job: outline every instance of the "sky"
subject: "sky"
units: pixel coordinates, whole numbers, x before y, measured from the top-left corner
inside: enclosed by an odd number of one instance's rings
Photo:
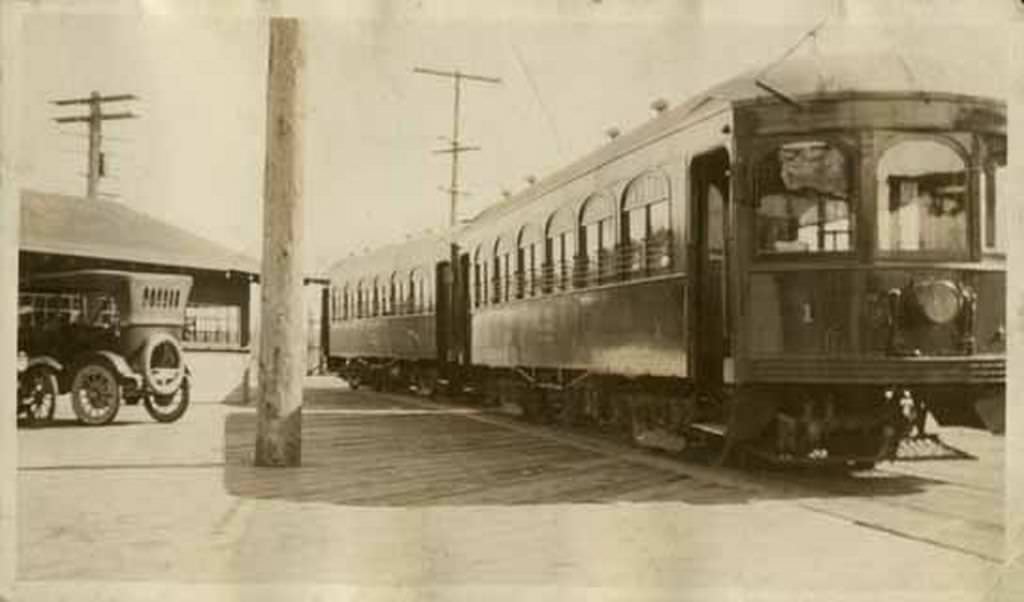
[[[501,198],[501,190],[522,190],[528,175],[542,177],[604,143],[604,131],[612,125],[628,131],[651,117],[650,102],[661,97],[675,105],[712,84],[777,58],[822,19],[851,50],[861,46],[926,48],[960,70],[998,88],[1008,52],[1002,31],[994,27],[1004,2],[957,3],[944,0],[899,3],[780,0],[760,3],[593,0],[499,2],[384,0],[378,1],[277,3],[303,18],[307,61],[304,74],[306,259],[312,270],[353,252],[444,226],[447,221],[449,156],[431,152],[444,146],[452,128],[452,82],[413,73],[414,66],[459,70],[501,78],[501,84],[465,84],[462,97],[462,142],[482,147],[462,158],[460,218],[467,218]],[[53,99],[85,96],[91,91],[137,94],[141,100],[115,107],[139,113],[139,119],[106,122],[104,144],[110,172],[99,188],[115,202],[121,202],[255,256],[260,250],[268,25],[264,13],[273,3],[226,1],[214,10],[190,1],[140,0],[136,2],[90,2],[86,11],[57,1],[27,13],[23,20],[18,177],[23,187],[72,194],[84,193],[87,138],[83,124],[57,125],[52,118],[76,112],[49,104]]]

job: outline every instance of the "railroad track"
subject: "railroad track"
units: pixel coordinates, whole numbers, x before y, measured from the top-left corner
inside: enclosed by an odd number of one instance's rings
[[[789,499],[799,506],[865,527],[967,554],[1000,564],[1004,557],[1002,466],[1000,459],[976,457],[941,441],[919,442],[903,452],[914,462],[887,462],[870,471],[854,473],[825,473],[811,469],[742,470],[713,465],[705,460],[638,448],[623,441],[622,437],[595,429],[572,429],[528,423],[521,419],[494,410],[465,415],[466,419],[496,424],[538,437],[616,457],[629,463],[646,466],[719,487],[743,490],[771,499]],[[403,395],[403,400],[428,408],[440,410],[452,407],[453,402],[446,400],[430,401]]]

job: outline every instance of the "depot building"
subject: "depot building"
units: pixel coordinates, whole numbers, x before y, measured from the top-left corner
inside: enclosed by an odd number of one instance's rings
[[[28,191],[21,194],[19,265],[20,280],[43,273],[87,269],[107,269],[192,275],[193,285],[187,306],[183,345],[193,379],[192,397],[195,402],[248,401],[255,372],[255,359],[252,352],[257,323],[259,261],[131,208],[126,203]],[[19,328],[37,326],[52,320],[73,321],[79,308],[77,295],[19,290]]]

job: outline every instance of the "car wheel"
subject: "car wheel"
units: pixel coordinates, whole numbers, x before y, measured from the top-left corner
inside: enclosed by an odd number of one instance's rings
[[[114,420],[120,408],[121,395],[119,383],[113,370],[103,363],[87,363],[79,368],[75,373],[72,383],[71,392],[72,408],[81,423],[92,426],[108,424]]]
[[[22,378],[22,401],[21,405],[25,408],[26,424],[43,424],[52,421],[54,415],[58,390],[57,378],[53,371],[45,368],[30,369]]]
[[[144,406],[149,415],[155,420],[162,423],[171,423],[182,417],[188,408],[190,401],[190,387],[186,378],[175,393],[168,395],[160,395],[156,394],[146,395],[144,399]]]

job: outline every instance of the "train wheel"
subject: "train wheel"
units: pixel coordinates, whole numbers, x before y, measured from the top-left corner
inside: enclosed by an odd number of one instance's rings
[[[577,426],[580,422],[582,413],[582,403],[578,394],[574,392],[565,392],[560,395],[560,399],[555,414],[555,420],[559,425],[567,427]]]

